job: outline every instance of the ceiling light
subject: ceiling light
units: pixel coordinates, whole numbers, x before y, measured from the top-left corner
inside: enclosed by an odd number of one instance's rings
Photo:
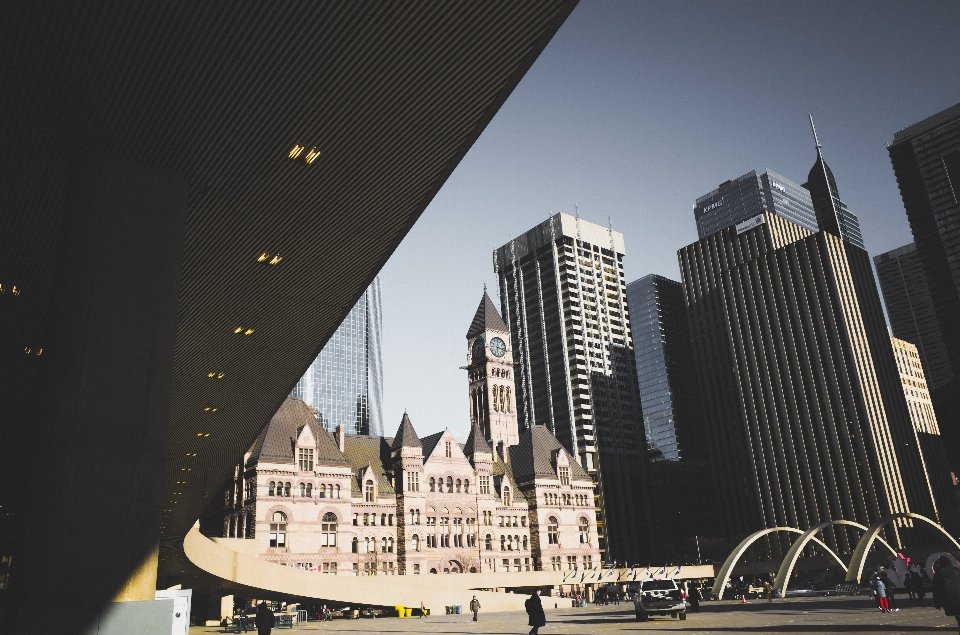
[[[278,255],[276,255],[270,260],[268,264],[271,265],[275,265],[279,263],[282,259],[282,256]]]
[[[305,148],[304,146],[295,145],[288,154],[289,159],[297,159]]]
[[[248,328],[245,332],[244,330],[244,335],[249,335],[255,332],[253,328]]]
[[[264,252],[258,256],[257,261],[258,262],[263,262],[267,260],[271,257],[271,254]]]
[[[238,326],[234,331],[235,334],[238,334],[242,332],[243,331],[243,327],[242,326]]]
[[[305,157],[305,161],[307,164],[311,164],[321,155],[321,151],[317,150],[315,146],[311,151],[309,151]]]
[[[217,374],[217,379],[222,379],[224,377],[224,373],[222,372],[221,372]]]

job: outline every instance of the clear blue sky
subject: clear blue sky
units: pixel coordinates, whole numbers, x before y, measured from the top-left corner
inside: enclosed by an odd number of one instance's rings
[[[382,270],[385,433],[393,435],[406,408],[420,435],[449,428],[463,440],[468,430],[465,334],[487,283],[495,295],[491,250],[545,219],[549,212],[580,210],[584,219],[612,226],[625,234],[627,281],[652,273],[679,279],[676,250],[696,240],[692,202],[725,180],[768,167],[801,184],[816,158],[806,113],[813,113],[825,154],[847,207],[859,217],[868,251],[875,255],[912,241],[885,146],[896,131],[960,101],[960,1],[856,2],[582,1],[525,77]]]

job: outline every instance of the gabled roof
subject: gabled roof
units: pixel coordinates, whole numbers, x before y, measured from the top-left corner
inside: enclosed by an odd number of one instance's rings
[[[384,460],[388,459],[391,451],[389,439],[377,436],[357,435],[346,435],[345,440],[345,453],[355,476],[360,475],[369,466],[377,476],[378,483],[377,487],[380,497],[390,497],[395,496],[395,491],[386,476],[384,469]],[[351,479],[351,496],[357,497],[363,494],[357,477]]]
[[[348,465],[347,459],[340,451],[331,434],[324,430],[315,417],[313,410],[298,397],[287,397],[250,449],[252,455],[258,459],[271,462],[294,464],[296,459],[295,452],[296,443],[303,428],[308,427],[316,442],[315,463],[327,465]]]
[[[539,476],[556,477],[557,473],[554,456],[556,451],[563,451],[569,458],[571,478],[583,480],[590,480],[589,475],[550,432],[545,426],[534,424],[522,433],[518,445],[511,447],[509,452],[514,476],[517,480],[527,481]]]
[[[421,442],[414,429],[407,413],[405,411],[402,420],[391,447],[395,450],[405,447],[422,447]]]
[[[478,452],[492,454],[492,450],[483,435],[477,423],[474,421],[471,432],[466,442],[462,447],[463,452],[465,456],[469,457]]]
[[[424,460],[426,460],[432,453],[439,442],[440,438],[444,435],[445,431],[442,431],[428,436],[421,439]]]
[[[489,296],[485,287],[482,299],[465,338],[470,339],[482,333],[486,330],[492,330],[504,332],[510,332],[508,328]]]

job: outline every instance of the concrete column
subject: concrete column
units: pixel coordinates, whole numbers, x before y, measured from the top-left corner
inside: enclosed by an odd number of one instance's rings
[[[83,632],[109,600],[154,600],[180,278],[188,188],[180,176],[118,158],[69,156],[78,172],[63,202],[62,232],[45,310],[37,312],[36,347],[44,347],[35,378],[24,384],[25,394],[13,396],[17,431],[2,431],[4,475],[19,474],[23,477],[0,484],[19,521],[3,547],[15,556],[0,623],[0,633],[45,633]]]

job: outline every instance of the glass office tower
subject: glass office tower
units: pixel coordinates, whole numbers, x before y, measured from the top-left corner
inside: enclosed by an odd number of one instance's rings
[[[382,368],[381,345],[382,317],[380,283],[377,277],[366,291],[295,387],[292,396],[300,397],[318,412],[318,419],[326,430],[331,431],[342,425],[347,434],[383,435],[382,394]]]
[[[816,145],[817,159],[808,174],[808,181],[802,186],[810,192],[819,228],[840,237],[845,241],[865,250],[857,217],[851,212],[840,198],[837,184],[832,171],[823,158],[822,151],[811,116],[810,119]]]
[[[664,277],[652,274],[627,284],[626,289],[646,439],[651,461],[689,459],[695,453],[696,421],[699,416],[698,390],[682,284]]]
[[[875,257],[874,261],[892,332],[895,337],[909,342],[917,347],[926,379],[932,391],[952,383],[954,377],[940,328],[915,244],[911,243],[907,245]]]
[[[813,232],[818,231],[817,217],[810,192],[805,188],[768,169],[759,175],[754,171],[722,184],[715,190],[697,199],[693,207],[699,236],[702,239],[726,228],[748,220],[764,213],[769,212],[791,221]]]

